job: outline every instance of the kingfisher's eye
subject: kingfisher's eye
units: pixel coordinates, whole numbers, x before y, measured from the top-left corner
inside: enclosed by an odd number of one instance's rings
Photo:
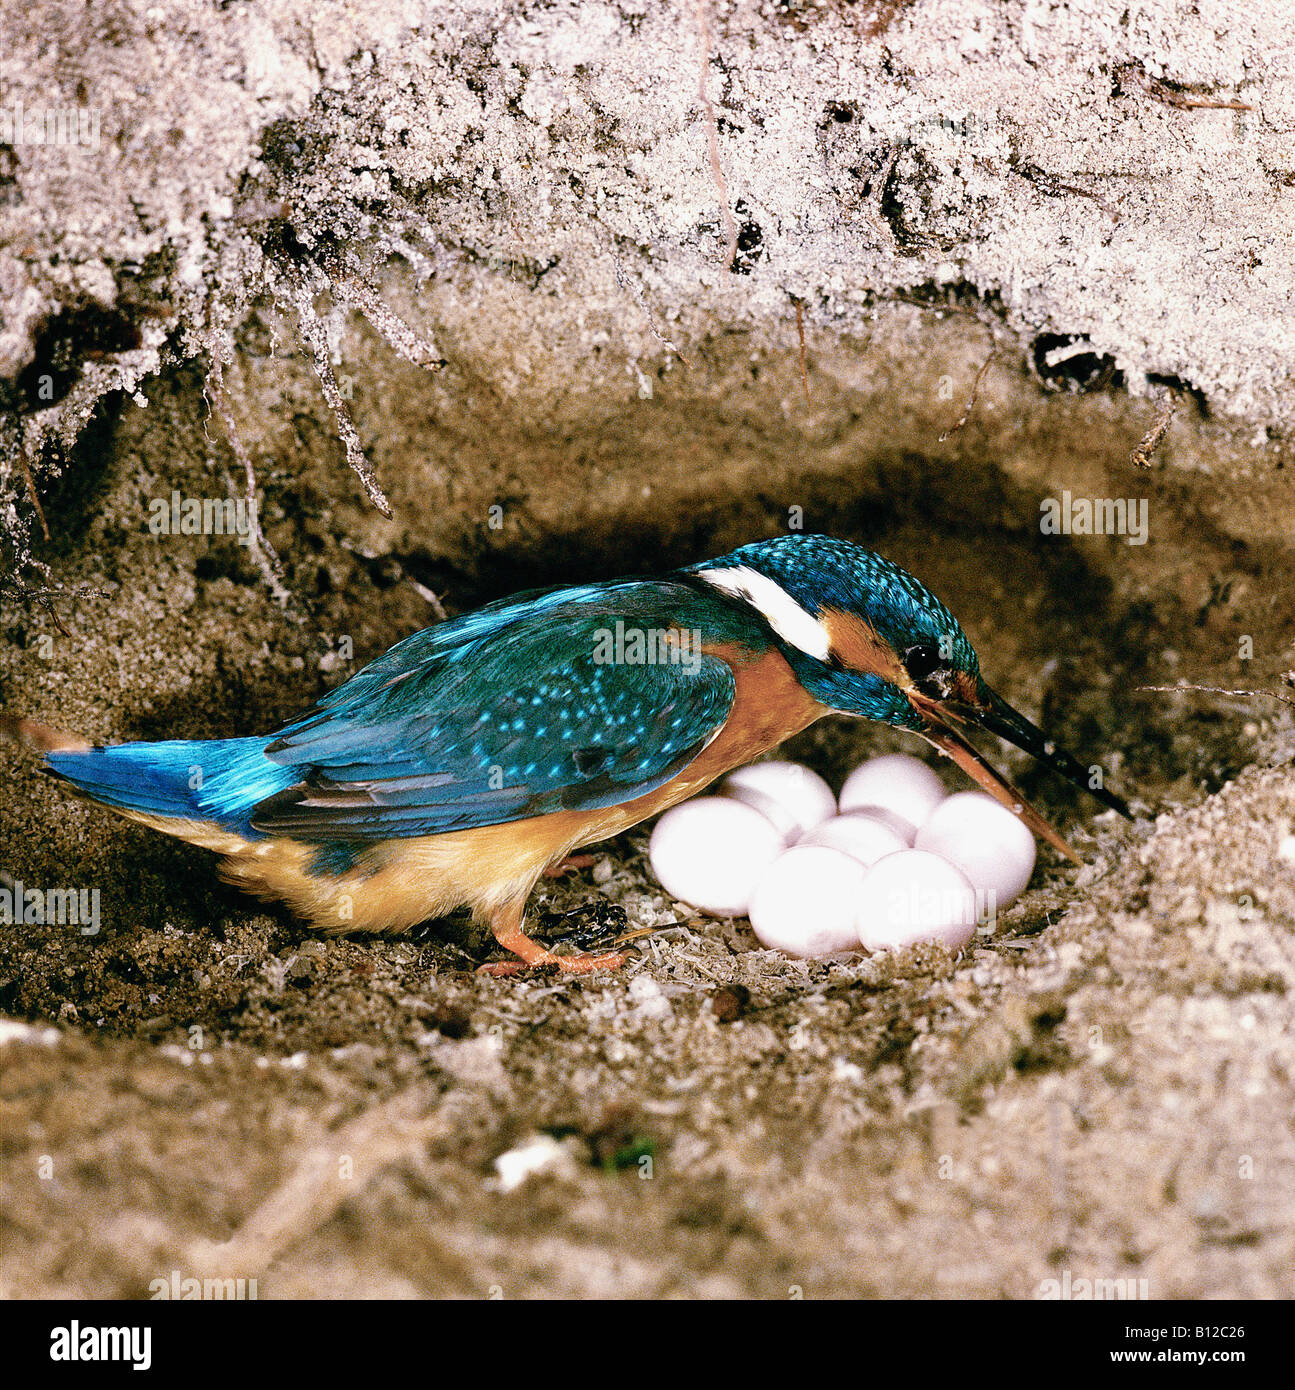
[[[954,692],[953,679],[956,673],[952,663],[943,658],[935,647],[923,643],[904,650],[903,662],[906,672],[920,691],[931,698],[946,699]]]
[[[912,646],[903,652],[903,664],[909,676],[916,682],[921,682],[941,666],[945,664],[934,647],[925,644]]]

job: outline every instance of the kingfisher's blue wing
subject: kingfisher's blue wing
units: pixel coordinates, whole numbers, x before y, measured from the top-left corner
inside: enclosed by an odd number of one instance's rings
[[[566,809],[592,809],[630,800],[662,784],[693,760],[723,726],[736,689],[732,669],[724,660],[690,649],[655,664],[617,662],[616,632],[659,632],[696,596],[671,582],[633,582],[557,590],[499,604],[412,635],[325,698],[313,713],[283,730],[264,750],[270,760],[298,770],[299,781],[261,803],[251,815],[252,828],[312,841],[362,841],[427,835],[520,819]]]

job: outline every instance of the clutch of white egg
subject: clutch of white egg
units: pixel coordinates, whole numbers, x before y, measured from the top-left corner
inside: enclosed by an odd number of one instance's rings
[[[716,916],[747,916],[762,944],[801,958],[901,948],[923,942],[941,942],[958,951],[970,941],[978,924],[1025,890],[1035,865],[1036,848],[1032,833],[1012,811],[982,792],[947,793],[935,772],[919,759],[897,754],[874,758],[857,767],[845,783],[838,802],[827,783],[809,768],[787,761],[758,762],[729,775],[712,795],[695,798],[666,811],[653,830],[648,855],[660,884],[676,899]]]

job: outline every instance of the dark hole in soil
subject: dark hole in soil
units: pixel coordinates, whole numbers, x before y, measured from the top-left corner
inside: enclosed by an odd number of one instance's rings
[[[48,316],[35,332],[35,354],[16,379],[13,386],[14,408],[27,412],[46,409],[64,398],[77,380],[84,360],[138,348],[141,340],[138,325],[129,314],[82,297]]]
[[[1031,344],[1031,359],[1036,373],[1043,382],[1053,389],[1084,393],[1122,387],[1125,379],[1109,356],[1088,351],[1064,352],[1082,340],[1069,335],[1039,334]]]

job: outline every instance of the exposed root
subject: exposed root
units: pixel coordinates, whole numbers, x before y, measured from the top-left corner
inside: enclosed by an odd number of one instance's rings
[[[429,371],[439,371],[447,364],[436,345],[406,324],[375,294],[356,267],[333,262],[324,268],[314,267],[304,270],[294,264],[266,261],[266,280],[275,297],[290,304],[295,312],[302,341],[308,349],[325,399],[332,410],[348,464],[359,478],[369,498],[384,516],[392,517],[390,504],[360,441],[359,435],[333,372],[327,331],[315,310],[314,297],[326,289],[336,302],[360,313],[402,358]]]
[[[982,381],[995,356],[997,348],[995,344],[976,374],[964,409],[961,416],[953,426],[939,435],[939,442],[944,442],[965,427],[974,409]]]
[[[434,621],[443,622],[448,618],[440,596],[413,577],[406,575],[406,580],[430,607]],[[342,547],[368,561],[373,561],[381,558],[379,553],[353,541],[349,538],[343,536],[340,541]]]
[[[300,335],[309,352],[326,401],[333,412],[338,433],[344,448],[348,464],[358,476],[374,506],[386,517],[392,517],[391,506],[363,449],[359,436],[332,369],[327,332],[314,308],[312,287],[296,272],[276,267],[269,272],[273,286],[293,307],[297,316]]]
[[[443,622],[447,620],[448,616],[439,595],[414,579],[413,587],[428,604],[431,609],[434,621]]]
[[[893,147],[888,154],[884,165],[869,182],[866,201],[863,211],[864,219],[877,231],[879,248],[894,252],[898,245],[894,231],[882,212],[882,205],[899,156],[899,150]]]
[[[328,257],[325,264],[299,265],[285,258],[274,258],[262,248],[261,275],[265,289],[276,302],[294,311],[302,344],[306,347],[323,395],[332,412],[349,467],[356,473],[373,505],[386,517],[392,517],[391,505],[366,454],[353,419],[333,370],[328,331],[314,307],[315,297],[326,290],[337,304],[359,312],[403,359],[433,372],[447,365],[434,342],[422,336],[390,310],[365,281],[359,268],[337,256]],[[245,474],[249,505],[255,500],[255,474],[251,460],[239,436],[223,381],[223,362],[229,359],[209,329],[203,336],[211,365],[207,378],[212,413],[219,415],[231,448]],[[255,508],[250,506],[253,530],[249,541],[253,557],[276,601],[287,607],[299,607],[287,584],[283,565],[261,529]],[[281,212],[278,204],[256,209],[253,221]]]
[[[24,477],[29,497],[40,523],[44,537],[48,543],[51,539],[51,534],[24,448],[20,442],[16,450],[16,456]]]
[[[39,605],[62,636],[67,637],[71,635],[61,620],[53,605],[55,601],[71,600],[76,602],[84,598],[110,598],[109,591],[89,586],[72,589],[45,587],[31,587],[11,575],[0,579],[0,596],[10,601],[27,605]],[[27,567],[38,571],[47,579],[50,574],[49,568],[39,561],[28,558]]]
[[[641,288],[630,276],[618,258],[613,257],[613,262],[615,278],[618,285],[632,295],[647,319],[649,330],[654,338],[663,346],[676,355],[683,364],[691,369],[693,365],[676,344],[661,331],[651,310],[647,304]]]
[[[295,599],[287,585],[286,575],[279,557],[261,529],[256,498],[256,479],[252,462],[239,434],[224,386],[223,371],[219,358],[213,355],[206,379],[207,396],[214,413],[220,417],[231,449],[244,471],[249,522],[249,549],[275,601],[285,607],[296,607]],[[235,491],[230,480],[231,495]]]
[[[464,1097],[452,1097],[436,1110],[426,1114],[427,1092],[409,1089],[369,1109],[299,1153],[290,1176],[259,1205],[226,1242],[197,1242],[188,1253],[191,1267],[203,1275],[226,1276],[265,1271],[287,1250],[302,1241],[331,1220],[351,1197],[360,1194],[384,1168],[420,1157],[430,1140],[453,1134],[457,1124],[455,1110],[469,1104]],[[457,1252],[445,1247],[437,1252],[451,1281],[466,1289],[474,1287],[480,1277]]]
[[[1159,101],[1179,109],[1216,109],[1240,111],[1252,111],[1254,107],[1238,100],[1221,100],[1213,98],[1192,96],[1145,72],[1139,64],[1135,62],[1121,65],[1115,72],[1116,81],[1122,88],[1136,87]]]
[[[329,288],[334,298],[361,313],[395,351],[407,361],[431,371],[440,371],[447,364],[434,343],[420,336],[391,310],[356,274],[346,274],[329,281]]]
[[[807,405],[812,404],[807,372],[806,353],[806,340],[804,327],[803,306],[801,299],[794,299],[799,347],[799,369]]]
[[[708,94],[707,79],[713,46],[708,0],[695,0],[695,11],[701,55],[698,78],[698,97],[707,118],[708,149],[712,175],[719,198],[722,222],[725,238],[725,270],[731,270],[735,261],[739,231],[737,223],[729,204],[729,193],[719,151],[717,114]]]
[[[1255,697],[1272,699],[1295,709],[1295,699],[1276,691],[1260,689],[1229,689],[1193,684],[1182,684],[1174,686],[1140,686],[1133,688],[1138,691],[1166,693],[1193,692],[1208,693],[1232,697]]]
[[[1156,419],[1139,444],[1130,454],[1130,461],[1133,466],[1141,468],[1151,468],[1154,453],[1166,433],[1176,411],[1178,402],[1176,394],[1172,388],[1166,388],[1158,402]]]
[[[0,409],[0,474],[5,482],[3,504],[8,514],[8,530],[0,550],[0,594],[14,593],[21,598],[32,592],[15,576],[26,569],[45,578],[49,578],[50,570],[32,555],[32,529],[30,517],[9,497],[12,486],[9,474],[21,474],[33,514],[38,518],[46,542],[51,536],[28,458],[23,423],[15,412]]]
[[[1010,171],[1038,188],[1046,195],[1051,197],[1076,196],[1091,201],[1116,222],[1121,221],[1119,212],[1098,194],[1079,186],[1062,180],[1030,163],[1008,163]],[[996,172],[989,161],[976,160],[984,167]]]

